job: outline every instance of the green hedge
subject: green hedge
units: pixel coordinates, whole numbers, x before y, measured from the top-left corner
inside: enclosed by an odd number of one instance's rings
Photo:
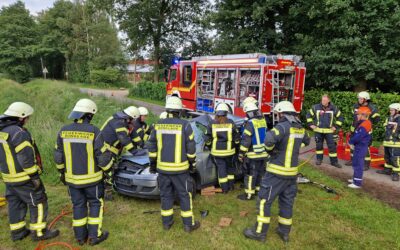
[[[128,87],[130,86],[126,78],[124,73],[117,69],[108,67],[110,68],[104,69],[106,70],[101,69],[93,70],[91,72],[91,83],[97,86],[102,87],[108,87],[112,86],[117,87]]]
[[[322,94],[327,94],[330,96],[332,103],[339,107],[343,114],[344,118],[343,131],[350,131],[350,127],[352,122],[353,116],[353,106],[357,101],[357,93],[353,92],[339,91],[326,91],[317,89],[313,89],[305,92],[305,94],[302,114],[302,120],[305,121],[305,113],[310,109],[312,105],[320,103]],[[388,115],[388,106],[392,103],[396,102],[400,102],[400,99],[397,94],[391,94],[379,92],[374,93],[370,93],[371,98],[373,103],[377,106],[379,113],[381,116],[381,120],[378,126],[374,126],[373,139],[375,141],[382,141],[384,136],[384,128],[383,124],[385,120]]]
[[[161,101],[165,101],[166,93],[166,83],[162,82],[155,83],[151,82],[143,81],[144,82],[140,82],[130,90],[130,96],[133,97],[148,98],[154,100]]]

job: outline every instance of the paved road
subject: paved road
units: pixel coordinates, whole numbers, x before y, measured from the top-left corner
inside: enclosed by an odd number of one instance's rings
[[[136,105],[137,106],[142,106],[148,108],[153,114],[158,115],[165,111],[164,107],[160,106],[160,105],[144,102],[145,101],[136,100],[133,98],[128,98],[129,92],[129,90],[110,90],[96,89],[84,88],[80,88],[80,92],[85,93],[86,93],[90,96],[103,96],[111,98],[128,103],[132,103]]]

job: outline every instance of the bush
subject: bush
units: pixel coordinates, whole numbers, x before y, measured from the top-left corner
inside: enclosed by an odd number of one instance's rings
[[[145,98],[149,98],[153,100],[161,101],[165,101],[166,93],[166,83],[162,82],[157,83],[149,82],[145,81],[147,82],[140,82],[130,90],[130,96],[135,97]]]
[[[316,89],[311,90],[307,91],[306,90],[304,100],[303,109],[301,113],[303,122],[305,118],[306,111],[310,109],[312,105],[319,103],[323,94],[327,94],[330,96],[332,103],[339,107],[344,117],[343,131],[350,131],[350,127],[352,123],[353,117],[353,106],[357,101],[357,93],[353,92],[343,91],[327,91]],[[373,137],[374,141],[382,141],[384,137],[384,133],[385,129],[383,125],[385,120],[388,115],[388,106],[392,103],[400,101],[397,94],[393,94],[378,92],[374,93],[370,93],[371,98],[373,103],[377,106],[379,114],[381,115],[381,120],[378,125],[374,125]]]
[[[110,68],[108,68],[104,70],[100,69],[91,71],[91,82],[96,85],[101,86],[109,86],[126,87],[127,82],[124,75],[120,70],[113,68],[108,67]]]

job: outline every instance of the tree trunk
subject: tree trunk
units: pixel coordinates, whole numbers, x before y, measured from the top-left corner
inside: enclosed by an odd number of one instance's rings
[[[358,81],[359,84],[354,86],[353,89],[354,92],[359,92],[367,90],[367,81],[363,79]]]
[[[160,53],[160,42],[156,39],[155,38],[154,45],[154,68],[153,66],[154,74],[154,82],[159,82],[159,61],[161,56]]]

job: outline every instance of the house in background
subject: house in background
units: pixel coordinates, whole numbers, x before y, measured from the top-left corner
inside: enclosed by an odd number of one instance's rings
[[[154,71],[154,61],[144,59],[146,60],[133,60],[129,61],[128,68],[127,66],[128,81],[134,83],[136,83],[144,79],[151,79]]]

